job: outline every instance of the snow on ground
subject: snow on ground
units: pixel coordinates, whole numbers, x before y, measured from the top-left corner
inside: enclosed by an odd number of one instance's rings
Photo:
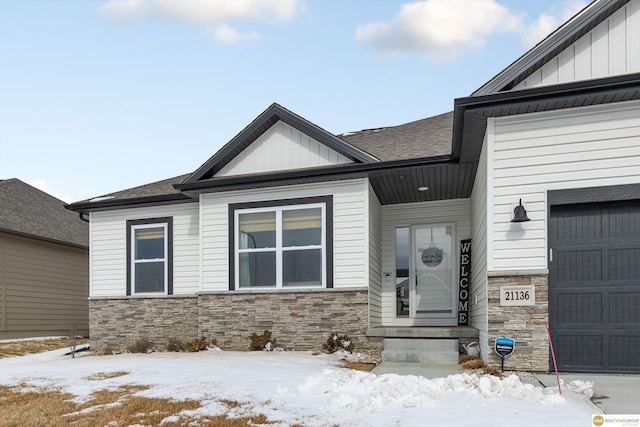
[[[231,410],[242,416],[248,412],[261,413],[284,426],[294,423],[322,427],[330,425],[376,427],[434,425],[476,426],[513,424],[523,427],[560,425],[582,427],[591,424],[591,415],[601,412],[590,403],[591,384],[576,382],[564,388],[562,396],[554,389],[524,384],[515,376],[501,378],[464,373],[431,380],[418,376],[389,374],[381,375],[341,368],[337,357],[329,355],[312,355],[307,352],[226,352],[127,354],[108,356],[77,355],[75,359],[62,355],[69,350],[64,349],[33,355],[0,359],[0,385],[15,385],[23,383],[38,387],[55,387],[76,395],[79,403],[97,390],[129,384],[140,384],[151,386],[138,394],[150,397],[201,400],[202,407],[190,413],[215,415],[231,411],[218,401],[222,399],[237,400],[242,406]],[[100,380],[88,380],[91,375],[127,370],[128,375]]]

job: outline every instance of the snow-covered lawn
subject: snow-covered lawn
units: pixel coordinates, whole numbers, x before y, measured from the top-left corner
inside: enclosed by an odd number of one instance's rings
[[[74,359],[64,355],[67,349],[33,355],[0,359],[0,385],[26,384],[41,387],[54,387],[72,393],[81,401],[97,390],[131,384],[139,384],[151,386],[139,394],[149,397],[200,400],[203,406],[196,413],[214,415],[237,411],[238,415],[261,413],[284,426],[295,423],[311,426],[403,426],[442,425],[462,426],[518,425],[522,427],[555,425],[583,427],[591,424],[591,415],[601,412],[588,401],[591,385],[578,382],[564,387],[562,397],[553,389],[524,384],[514,375],[500,380],[496,377],[462,374],[431,380],[422,377],[387,374],[381,375],[341,368],[339,358],[329,355],[312,355],[306,352],[226,352],[127,354],[108,356],[79,355]],[[127,375],[96,380],[94,375],[125,371]],[[241,402],[241,407],[230,409],[219,402],[223,399]]]

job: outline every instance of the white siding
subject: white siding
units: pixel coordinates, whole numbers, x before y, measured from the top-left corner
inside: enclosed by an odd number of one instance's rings
[[[381,296],[382,292],[381,247],[381,205],[374,191],[367,182],[369,197],[369,308],[370,324],[375,325],[380,325],[382,316]]]
[[[126,221],[169,216],[173,217],[173,249],[174,253],[173,270],[173,282],[174,294],[193,294],[199,291],[199,220],[197,203],[190,203],[96,212],[91,213],[90,224],[90,248],[90,297],[126,296]]]
[[[612,76],[630,73],[640,72],[640,0],[632,0],[559,54],[517,85],[514,89],[521,89],[539,86]]]
[[[265,201],[333,195],[334,288],[367,287],[368,267],[369,258],[367,242],[368,206],[368,197],[365,189],[368,181],[361,179],[335,182],[286,186],[264,189],[235,191],[202,195],[202,282],[204,291],[221,291],[228,290],[229,267],[229,243],[228,204],[235,203]]]
[[[422,224],[450,222],[456,222],[458,240],[471,239],[470,220],[470,199],[455,199],[408,204],[386,205],[382,206],[382,273],[391,272],[391,280],[382,282],[382,325],[410,326],[416,324],[413,319],[403,318],[396,318],[395,259],[395,228],[400,227]]]
[[[486,359],[489,353],[488,342],[488,305],[487,282],[487,182],[487,159],[488,145],[485,137],[471,197],[471,220],[472,250],[470,306],[470,324],[479,330],[479,340],[482,356]]]
[[[338,164],[353,163],[350,159],[283,122],[278,121],[247,148],[240,153],[219,171],[215,176],[228,176],[269,172],[285,170],[318,167]]]
[[[493,177],[493,196],[489,196],[490,240],[487,247],[493,248],[493,257],[489,258],[489,271],[547,270],[547,237],[546,222],[547,216],[546,195],[548,190],[579,188],[636,183],[640,183],[640,101],[630,101],[621,103],[550,112],[529,114],[495,119],[493,150],[493,171],[488,174]],[[509,222],[520,197],[532,221],[518,224]]]

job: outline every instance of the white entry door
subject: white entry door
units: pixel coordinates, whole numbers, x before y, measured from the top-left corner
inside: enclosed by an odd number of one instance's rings
[[[410,315],[414,318],[429,318],[442,321],[433,323],[444,325],[457,324],[457,313],[456,298],[457,294],[456,269],[457,252],[455,223],[447,224],[419,225],[412,227],[412,245],[411,270]]]

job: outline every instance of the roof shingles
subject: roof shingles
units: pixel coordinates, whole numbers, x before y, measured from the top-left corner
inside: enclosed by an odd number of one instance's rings
[[[64,208],[64,202],[17,179],[13,178],[5,180],[0,180],[0,231],[19,234],[75,246],[88,247],[89,241],[89,233],[88,224],[80,219],[77,213],[69,211]]]

